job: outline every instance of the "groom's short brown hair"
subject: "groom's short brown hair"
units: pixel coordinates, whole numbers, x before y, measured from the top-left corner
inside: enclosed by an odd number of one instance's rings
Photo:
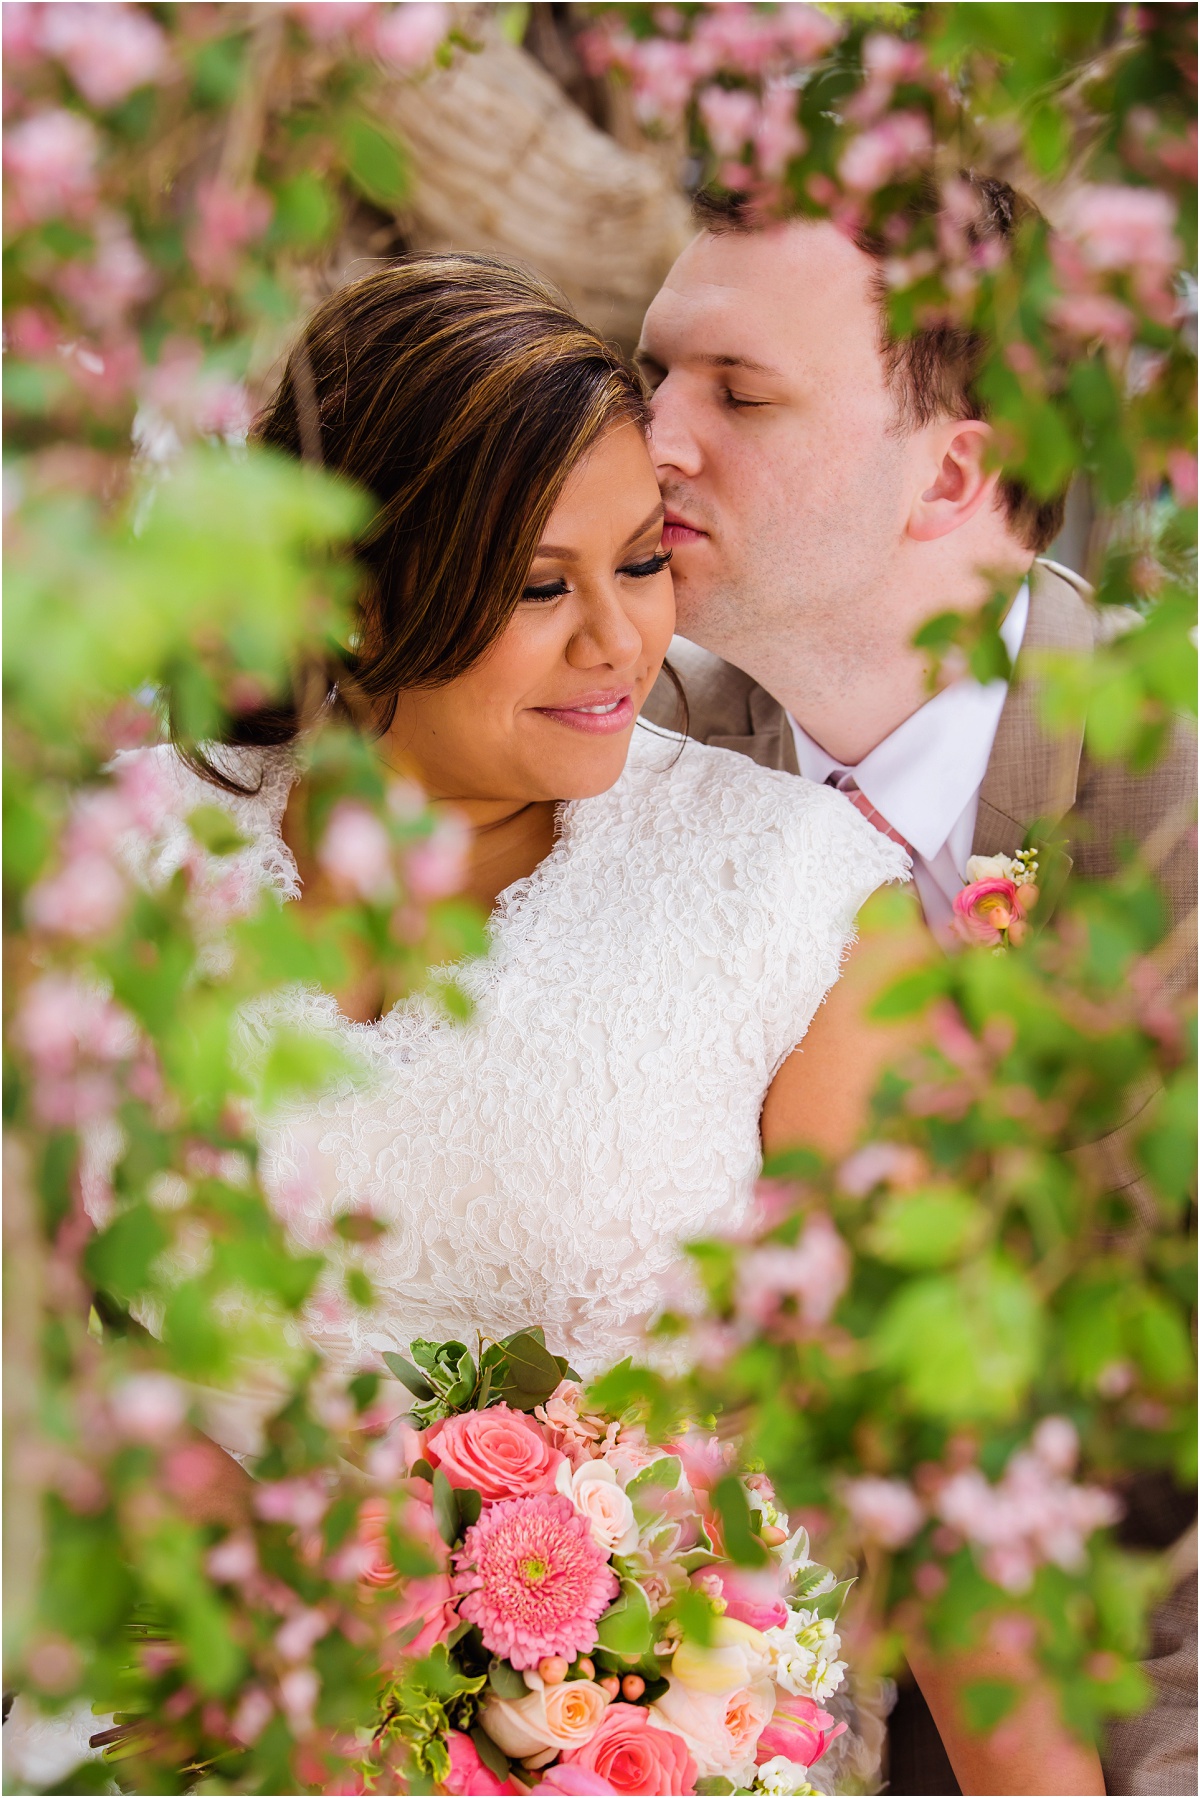
[[[875,261],[874,291],[880,314],[880,347],[889,386],[896,398],[898,427],[914,430],[937,419],[986,419],[989,407],[976,388],[988,347],[985,337],[951,321],[937,321],[899,337],[891,329],[888,285],[883,265],[890,251],[880,236],[865,230],[855,233],[854,243]],[[966,233],[972,247],[998,242],[1007,253],[1015,247],[1022,225],[1042,217],[1034,203],[1002,179],[962,170],[956,178],[972,192],[976,211]],[[1022,481],[1006,476],[1000,481],[1000,501],[1012,533],[1035,554],[1045,550],[1061,530],[1066,500],[1065,490],[1047,500],[1038,497]],[[693,199],[694,220],[700,229],[717,234],[753,230],[767,222],[742,196],[703,189]],[[921,187],[907,214],[912,221],[936,216],[942,206],[941,192],[932,179]]]

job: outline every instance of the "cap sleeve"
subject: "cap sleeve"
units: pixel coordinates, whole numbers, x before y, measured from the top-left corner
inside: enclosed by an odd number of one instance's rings
[[[792,777],[793,795],[788,795],[780,825],[781,869],[778,890],[782,897],[776,934],[779,1004],[771,1021],[773,1040],[769,1045],[776,1068],[804,1037],[819,1006],[839,976],[846,955],[856,938],[856,918],[863,904],[879,887],[908,880],[912,864],[906,851],[871,825],[841,792]]]

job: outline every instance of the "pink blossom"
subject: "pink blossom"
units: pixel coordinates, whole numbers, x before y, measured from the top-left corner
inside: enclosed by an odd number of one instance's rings
[[[199,184],[196,195],[197,218],[187,236],[188,252],[200,280],[213,285],[230,285],[236,277],[240,253],[263,233],[272,218],[273,203],[269,195],[255,187],[233,188],[216,178]]]
[[[1197,503],[1197,458],[1192,452],[1177,448],[1169,451],[1166,459],[1168,475],[1178,504],[1183,507],[1195,507]]]
[[[204,1564],[211,1579],[222,1583],[239,1584],[250,1578],[259,1569],[254,1539],[248,1531],[239,1531],[230,1534],[208,1551]]]
[[[81,853],[70,858],[56,874],[37,883],[27,895],[25,910],[28,921],[34,929],[83,941],[96,939],[110,934],[122,920],[130,898],[130,888],[122,875],[108,858],[100,855]]]
[[[925,1510],[917,1496],[903,1480],[867,1476],[847,1481],[843,1489],[843,1497],[850,1515],[863,1536],[890,1550],[904,1547],[925,1523]]]
[[[822,1213],[808,1218],[796,1246],[764,1245],[743,1257],[738,1267],[737,1302],[740,1317],[762,1328],[781,1320],[784,1302],[793,1301],[799,1325],[811,1329],[827,1322],[849,1281],[851,1263],[848,1249],[829,1219]]]
[[[751,139],[757,125],[759,109],[755,96],[747,90],[711,86],[703,89],[698,96],[699,113],[715,152],[722,157],[738,157]]]
[[[804,65],[814,62],[827,53],[839,40],[844,28],[825,12],[810,4],[783,4],[778,9],[777,20],[792,62]]]
[[[517,1669],[533,1668],[544,1657],[561,1655],[569,1661],[589,1652],[596,1642],[596,1621],[620,1590],[602,1549],[594,1542],[589,1524],[561,1494],[540,1494],[530,1497],[500,1500],[487,1506],[478,1522],[467,1530],[463,1547],[454,1557],[456,1590],[461,1593],[460,1616],[479,1626],[486,1647],[510,1660]]]
[[[457,813],[439,813],[431,835],[409,849],[405,858],[405,871],[409,892],[419,901],[428,902],[460,891],[466,881],[471,843],[471,833],[465,821]]]
[[[231,1731],[237,1741],[249,1746],[257,1740],[274,1714],[274,1707],[266,1693],[259,1686],[250,1686],[243,1692],[231,1722]]]
[[[1118,184],[1082,184],[1069,194],[1062,209],[1062,227],[1078,246],[1088,266],[1099,271],[1130,270],[1148,266],[1173,271],[1181,249],[1174,233],[1178,216],[1174,200],[1159,189]]]
[[[450,1773],[443,1783],[444,1790],[455,1798],[493,1798],[497,1795],[510,1793],[517,1789],[511,1781],[502,1782],[484,1765],[470,1736],[461,1731],[452,1729],[447,1733],[446,1745],[450,1760]]]
[[[1073,293],[1053,302],[1049,309],[1050,317],[1061,329],[1081,342],[1086,343],[1097,339],[1119,346],[1127,345],[1132,337],[1136,322],[1130,310],[1111,295],[1096,293]]]
[[[74,307],[85,324],[95,330],[111,330],[123,324],[130,310],[153,294],[158,284],[154,273],[132,237],[125,218],[107,213],[95,225],[96,247],[88,261],[69,261],[57,275],[57,288]]]
[[[379,902],[389,897],[395,890],[395,873],[390,839],[385,828],[367,806],[355,800],[340,799],[333,808],[317,853],[320,863],[340,892],[368,902]]]
[[[315,43],[330,43],[348,34],[357,34],[380,10],[374,0],[309,0],[309,3],[293,4],[289,10]]]
[[[769,179],[776,179],[782,176],[789,162],[805,150],[807,139],[796,117],[798,97],[795,89],[786,83],[769,83],[764,92],[761,110],[754,134],[754,146],[759,170]]]
[[[18,1005],[12,1031],[13,1043],[29,1056],[36,1078],[33,1097],[35,1109],[44,1122],[64,1127],[75,1127],[112,1109],[117,1099],[116,1086],[109,1069],[132,1055],[137,1045],[137,1029],[128,1013],[74,975],[54,972],[42,976],[27,988]]]
[[[842,153],[838,172],[845,187],[858,194],[871,194],[897,180],[913,173],[932,154],[932,136],[929,121],[923,113],[909,110],[893,113],[851,140]]]
[[[394,69],[401,71],[422,67],[430,62],[450,29],[451,17],[448,5],[411,0],[376,15],[369,34],[371,46],[377,55]]]
[[[292,1612],[276,1633],[275,1648],[284,1660],[294,1662],[306,1660],[318,1640],[327,1634],[331,1626],[328,1618],[319,1608],[301,1607]]]
[[[167,40],[157,24],[144,8],[98,0],[82,5],[63,0],[42,9],[42,47],[63,64],[77,88],[90,105],[104,110],[118,105],[137,89],[163,78],[169,67]]]
[[[312,1715],[320,1689],[319,1677],[311,1666],[293,1666],[280,1676],[278,1683],[281,1702],[293,1734],[304,1735],[312,1728]]]
[[[690,45],[653,36],[635,45],[629,59],[635,110],[640,120],[674,124],[681,118],[690,100],[694,84],[702,65]]]
[[[865,1198],[877,1185],[886,1184],[894,1188],[907,1189],[919,1184],[927,1171],[924,1159],[918,1150],[903,1145],[887,1142],[868,1143],[842,1163],[838,1171],[838,1184],[841,1191],[855,1198]]]
[[[98,148],[97,134],[89,121],[77,114],[60,108],[37,113],[7,131],[3,152],[4,166],[13,182],[15,222],[36,222],[60,216],[80,217],[89,211],[95,197],[95,165]]]
[[[980,1564],[988,1579],[1014,1593],[1028,1589],[1037,1566],[1045,1561],[1073,1572],[1084,1564],[1087,1538],[1097,1529],[1110,1526],[1120,1515],[1120,1503],[1104,1489],[1075,1485],[1058,1470],[1072,1446],[1073,1428],[1066,1420],[1055,1419],[1034,1449],[1013,1454],[1000,1481],[992,1486],[978,1468],[966,1467],[948,1477],[934,1499],[937,1516],[980,1550]]]
[[[288,1523],[305,1532],[313,1530],[320,1524],[329,1506],[329,1494],[323,1482],[316,1477],[298,1477],[291,1479],[257,1484],[253,1495],[254,1507],[258,1515],[267,1521]]]
[[[179,1428],[187,1414],[187,1396],[177,1380],[166,1374],[148,1372],[129,1377],[116,1386],[110,1396],[109,1407],[119,1434],[129,1441],[153,1444],[171,1435]]]
[[[1006,940],[1019,941],[1025,925],[1026,914],[1036,900],[1036,889],[1028,886],[1018,886],[1014,881],[997,876],[971,882],[955,895],[952,908],[954,929],[963,939],[972,944],[998,946]]]
[[[1073,1471],[1078,1460],[1080,1444],[1077,1430],[1069,1419],[1059,1416],[1051,1416],[1040,1420],[1031,1437],[1031,1449],[1035,1456],[1053,1473],[1065,1476]]]
[[[45,7],[26,0],[6,0],[2,10],[2,27],[4,62],[8,68],[27,67],[36,62],[42,53],[41,16]]]

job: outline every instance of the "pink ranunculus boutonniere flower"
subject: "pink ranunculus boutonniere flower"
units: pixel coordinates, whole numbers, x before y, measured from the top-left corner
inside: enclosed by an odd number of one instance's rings
[[[969,943],[997,948],[1021,943],[1028,930],[1028,917],[1039,896],[1035,882],[1038,866],[1034,851],[1024,850],[1017,856],[973,856],[968,860],[966,869],[967,883],[953,901],[954,926],[957,934]]]

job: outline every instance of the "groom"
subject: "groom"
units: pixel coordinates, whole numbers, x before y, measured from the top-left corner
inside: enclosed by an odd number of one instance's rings
[[[654,394],[653,449],[666,505],[681,636],[670,652],[688,695],[690,734],[774,767],[840,786],[875,823],[910,847],[919,897],[931,929],[944,933],[971,854],[1016,854],[1033,828],[1053,832],[1070,866],[1092,879],[1115,872],[1119,842],[1152,843],[1175,931],[1175,981],[1185,985],[1195,920],[1194,744],[1183,730],[1148,775],[1089,760],[1079,731],[1054,739],[1041,732],[1030,658],[1045,648],[1091,654],[1104,628],[1080,577],[1042,557],[1062,525],[1063,498],[1044,501],[990,467],[991,431],[972,384],[982,346],[950,326],[898,343],[888,338],[884,273],[874,244],[853,241],[830,224],[795,220],[763,227],[736,205],[699,199],[696,237],[676,263],[646,317],[638,358]],[[1111,1793],[1195,1791],[1195,1561],[1154,1622],[1154,1710],[1113,1730],[1105,1765]],[[1001,632],[1014,672],[1012,682],[953,679],[930,698],[927,656],[912,647],[913,634],[932,615],[976,609],[997,589],[1013,594]],[[890,1791],[926,1794],[958,1790],[920,1694],[903,1697],[892,1724]],[[979,237],[1004,252],[1029,205],[1003,182],[971,176]],[[1115,1191],[1137,1186],[1126,1126],[1092,1148]],[[676,695],[660,681],[646,715],[677,725]],[[1162,1546],[1188,1522],[1172,1513],[1159,1527]]]

